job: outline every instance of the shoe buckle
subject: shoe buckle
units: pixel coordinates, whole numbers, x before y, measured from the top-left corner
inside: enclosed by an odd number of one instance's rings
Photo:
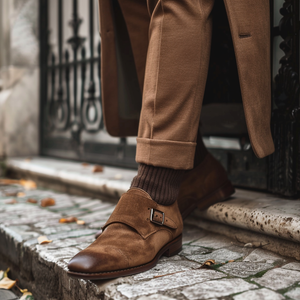
[[[152,208],[151,210],[150,217],[150,221],[154,223],[162,226],[163,224],[164,226],[165,216],[164,212],[162,212],[158,210]],[[159,218],[160,216],[158,215],[161,215],[162,220],[160,222]]]

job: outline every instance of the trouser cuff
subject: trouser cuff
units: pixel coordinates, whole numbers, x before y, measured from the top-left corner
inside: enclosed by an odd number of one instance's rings
[[[194,158],[196,146],[196,143],[188,142],[181,142],[165,140],[150,139],[144,138],[137,138],[137,145],[136,160],[137,162],[158,167],[171,168],[169,169],[187,170],[192,169],[194,164]]]

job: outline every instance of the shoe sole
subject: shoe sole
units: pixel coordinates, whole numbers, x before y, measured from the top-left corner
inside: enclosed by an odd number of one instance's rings
[[[197,208],[197,207],[201,210],[203,210],[209,207],[214,204],[218,203],[219,202],[226,201],[231,195],[235,193],[235,189],[232,185],[230,181],[228,181],[225,183],[216,190],[206,196],[199,199],[194,199],[194,204],[189,207],[183,212],[182,211],[182,216],[183,220],[187,218],[193,210]]]
[[[90,280],[100,280],[111,279],[121,277],[128,276],[144,272],[156,266],[159,259],[163,256],[171,257],[179,253],[182,249],[182,234],[172,241],[164,246],[157,254],[153,260],[145,264],[138,266],[126,269],[112,271],[97,273],[83,273],[79,272],[67,271],[67,273],[70,277],[83,279]]]

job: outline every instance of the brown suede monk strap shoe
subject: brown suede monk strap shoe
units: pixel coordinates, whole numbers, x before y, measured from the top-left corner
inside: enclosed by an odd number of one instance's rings
[[[208,153],[202,163],[190,171],[187,172],[186,176],[181,184],[177,201],[183,220],[196,208],[203,210],[216,203],[228,199],[235,191],[235,190],[228,178],[226,170],[223,167],[210,153]]]
[[[158,205],[147,193],[140,189],[132,188],[121,197],[114,211],[105,225],[102,233],[95,242],[72,258],[68,265],[69,270],[68,274],[73,277],[95,280],[100,279],[107,279],[136,274],[150,269],[155,266],[161,256],[172,256],[177,254],[181,251],[182,245],[182,234],[183,224],[181,215],[176,202],[169,206]]]
[[[234,194],[235,190],[228,178],[226,170],[223,167],[210,153],[208,153],[202,163],[195,168],[187,172],[183,181],[180,186],[179,195],[177,200],[179,209],[184,220],[192,211],[198,207],[198,209],[203,210],[218,202],[224,201]],[[102,232],[102,230],[96,233],[96,238],[98,238]]]

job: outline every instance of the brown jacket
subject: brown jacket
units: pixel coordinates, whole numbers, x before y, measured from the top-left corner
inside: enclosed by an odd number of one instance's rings
[[[256,155],[261,158],[270,154],[275,150],[270,129],[271,105],[271,79],[270,56],[270,13],[269,0],[224,0],[231,31],[236,58],[245,114],[248,130],[253,149]],[[147,52],[147,34],[144,34],[147,28],[140,27],[140,44],[132,51],[133,57],[123,55],[129,38],[122,27],[121,16],[114,7],[116,0],[99,0],[102,44],[102,89],[103,109],[107,131],[114,136],[137,136],[139,121],[139,113],[141,106],[141,93],[135,86],[143,87],[144,62]],[[144,54],[139,56],[141,61],[137,61],[136,49]],[[136,72],[131,73],[134,65],[135,61]],[[118,93],[121,87],[127,91]],[[122,45],[122,51],[117,50]],[[144,19],[150,18],[145,14]],[[139,0],[140,4],[146,0]]]

